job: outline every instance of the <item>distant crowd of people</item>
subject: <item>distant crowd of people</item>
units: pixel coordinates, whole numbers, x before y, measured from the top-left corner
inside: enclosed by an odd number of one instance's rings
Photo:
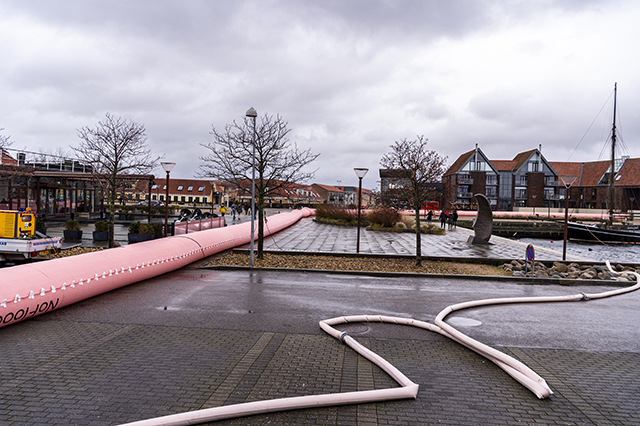
[[[451,212],[442,210],[439,217],[441,225],[441,229],[445,229],[448,225],[448,229],[453,229],[457,227],[458,213],[456,208]],[[433,218],[433,211],[429,210],[427,214],[427,222],[432,224]]]
[[[251,206],[246,202],[242,203],[234,201],[232,202],[230,207],[233,220],[236,220],[236,216],[239,219],[243,212],[243,210],[245,215],[249,215]],[[228,209],[226,205],[222,204],[219,209],[221,216],[225,216]]]

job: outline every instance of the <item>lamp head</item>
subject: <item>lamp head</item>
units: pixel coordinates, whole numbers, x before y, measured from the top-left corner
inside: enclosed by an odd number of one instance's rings
[[[361,179],[367,174],[368,170],[368,168],[354,168],[354,170],[358,178]]]
[[[161,164],[165,172],[170,173],[174,167],[175,167],[176,163],[170,162],[161,162]]]
[[[246,115],[247,117],[251,117],[253,118],[257,117],[257,112],[252,106],[248,111],[247,109]]]

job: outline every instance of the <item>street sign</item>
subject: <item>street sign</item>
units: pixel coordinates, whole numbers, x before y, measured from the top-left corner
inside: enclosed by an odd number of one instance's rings
[[[532,245],[528,245],[526,249],[525,271],[526,273],[526,270],[527,262],[531,262],[532,277],[535,277],[534,260],[535,257],[534,252],[534,248]]]
[[[526,253],[527,261],[533,262],[534,260],[534,248],[532,245],[528,245],[526,249]]]

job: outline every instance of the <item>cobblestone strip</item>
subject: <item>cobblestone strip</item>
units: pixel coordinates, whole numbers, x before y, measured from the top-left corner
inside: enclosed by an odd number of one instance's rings
[[[254,363],[275,335],[275,333],[265,332],[261,336],[256,343],[245,355],[207,401],[202,405],[202,409],[215,407],[224,405],[225,402],[244,377]]]
[[[371,390],[375,389],[373,371],[373,364],[362,356],[358,356],[357,377],[357,385],[358,391]],[[357,426],[378,426],[378,422],[377,413],[375,404],[359,404],[357,407]],[[370,347],[370,343],[369,339],[359,339],[360,343],[366,347]]]
[[[63,356],[64,359],[55,358],[48,361],[31,370],[27,371],[23,374],[18,375],[11,380],[5,381],[0,384],[0,394],[3,394],[9,390],[30,381],[38,376],[58,370],[60,364],[67,362],[71,359],[88,352],[96,350],[108,342],[120,336],[128,333],[136,327],[131,325],[127,325],[94,341],[75,350],[69,352]]]
[[[575,407],[594,423],[600,426],[607,425],[614,425],[614,423],[610,422],[598,409],[594,407],[577,393],[572,388],[568,386],[558,377],[545,368],[542,364],[538,363],[535,359],[527,355],[525,351],[519,348],[512,347],[507,348],[514,355],[544,378],[552,388],[556,392],[566,399],[567,402]]]

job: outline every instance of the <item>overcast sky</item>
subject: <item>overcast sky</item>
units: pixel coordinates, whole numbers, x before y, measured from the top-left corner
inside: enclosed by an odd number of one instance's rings
[[[69,150],[78,143],[77,128],[94,125],[108,113],[145,124],[152,152],[178,164],[171,176],[192,179],[206,150],[199,145],[211,141],[210,130],[242,118],[250,106],[260,114],[281,115],[290,125],[292,142],[321,155],[310,169],[317,169],[314,182],[335,185],[358,185],[353,167],[369,167],[363,186],[375,189],[381,157],[395,140],[423,135],[429,139],[429,148],[448,158],[447,166],[477,143],[490,159],[504,160],[542,144],[542,152],[549,161],[591,161],[606,158],[603,147],[611,126],[613,85],[618,82],[619,125],[625,154],[637,158],[640,132],[640,2],[636,0],[497,1],[413,0],[216,1],[198,0],[163,1],[115,0],[0,0],[0,129],[15,142],[12,148],[36,151]]]

